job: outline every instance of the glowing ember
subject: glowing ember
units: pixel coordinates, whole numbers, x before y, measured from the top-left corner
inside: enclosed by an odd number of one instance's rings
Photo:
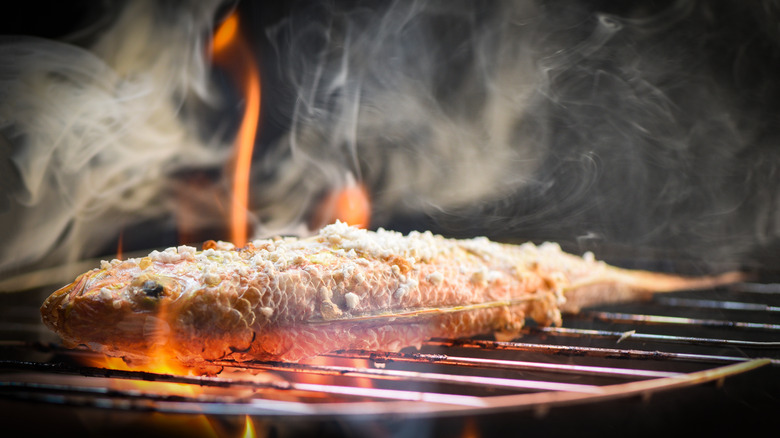
[[[247,239],[247,211],[249,195],[249,177],[252,158],[260,114],[261,94],[259,71],[253,60],[253,54],[248,44],[240,38],[238,17],[232,13],[222,24],[215,33],[212,49],[215,63],[224,67],[233,75],[245,98],[245,110],[236,140],[232,187],[233,201],[231,209],[231,241],[238,246],[245,246]]]

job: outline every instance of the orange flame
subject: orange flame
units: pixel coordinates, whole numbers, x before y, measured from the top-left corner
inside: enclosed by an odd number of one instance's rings
[[[256,435],[254,425],[250,417],[247,415],[245,419],[245,424],[244,433],[242,434],[242,438],[256,438]]]
[[[316,212],[314,224],[316,228],[332,223],[338,220],[360,228],[366,228],[369,226],[371,217],[371,205],[367,189],[362,183],[354,181],[354,178],[348,178],[347,184],[330,192],[320,204]]]
[[[253,61],[253,56],[250,46],[240,37],[238,16],[234,12],[218,27],[213,40],[212,51],[214,62],[228,69],[240,87],[245,98],[245,109],[236,140],[236,146],[233,168],[232,190],[233,200],[230,216],[230,238],[235,245],[240,247],[246,244],[247,238],[250,170],[255,140],[257,135],[261,104],[261,90],[258,67]]]
[[[128,371],[140,371],[167,375],[194,376],[198,374],[197,370],[187,367],[176,358],[172,351],[166,348],[165,330],[158,330],[159,335],[157,339],[153,339],[153,346],[145,354],[145,360],[141,362],[128,363],[120,358],[107,356],[92,358],[85,358],[90,365],[108,369]],[[112,389],[142,391],[160,395],[187,397],[197,397],[203,393],[203,389],[192,385],[171,382],[113,379],[109,381]],[[177,428],[197,431],[197,436],[205,436],[218,438],[219,436],[205,415],[197,415],[177,424]],[[165,426],[172,421],[170,417],[160,413],[156,413],[149,419],[153,424]],[[161,308],[159,313],[160,325],[166,319],[167,309]]]
[[[163,330],[158,330],[159,335],[152,342],[153,346],[145,353],[146,360],[142,363],[134,364],[128,364],[124,360],[119,358],[106,356],[97,360],[96,366],[118,370],[137,371],[143,371],[164,374],[187,376],[197,375],[195,371],[181,363],[170,350],[165,348],[167,332]],[[157,316],[161,326],[165,324],[164,322],[168,317],[168,313],[166,307],[161,307]],[[192,395],[188,388],[187,395]]]
[[[120,261],[123,257],[123,232],[120,232],[117,242],[116,257],[114,257]]]
[[[142,371],[160,374],[179,375],[187,376],[196,374],[193,370],[184,366],[162,347],[157,347],[148,352],[149,361],[139,364],[129,364],[120,358],[106,356],[92,361],[91,365],[108,369],[130,371]],[[227,435],[218,431],[206,415],[182,416],[173,416],[156,412],[146,419],[151,427],[165,429],[172,429],[185,435],[214,438],[226,437]],[[195,386],[181,383],[116,379],[112,379],[109,384],[112,389],[139,391],[160,395],[187,397],[197,397],[203,393],[203,389]]]
[[[234,11],[225,19],[216,31],[213,37],[212,44],[212,53],[216,55],[225,52],[237,37],[238,31],[238,16]]]
[[[155,348],[148,352],[148,360],[142,364],[132,365],[127,363],[121,358],[106,356],[98,360],[94,365],[109,369],[129,371],[142,371],[160,374],[179,375],[184,376],[195,375],[193,370],[183,365],[173,357],[164,348]],[[138,382],[140,384],[151,382]]]

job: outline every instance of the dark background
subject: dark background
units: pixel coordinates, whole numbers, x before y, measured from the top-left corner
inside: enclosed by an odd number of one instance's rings
[[[779,2],[693,1],[691,11],[684,19],[670,19],[668,27],[650,32],[629,29],[588,59],[551,77],[551,94],[538,99],[538,116],[520,130],[544,129],[551,132],[546,156],[533,183],[513,191],[496,193],[480,202],[446,209],[433,208],[416,212],[384,212],[382,222],[371,225],[400,230],[425,229],[455,237],[482,235],[503,241],[556,240],[573,252],[592,250],[616,260],[659,259],[694,263],[694,269],[709,269],[710,263],[738,264],[748,268],[773,271],[780,265],[780,97],[780,29],[778,22]],[[325,4],[340,12],[358,8],[381,11],[385,2],[340,1],[326,2],[236,2],[220,8],[217,19],[235,5],[243,21],[250,24],[252,43],[259,54],[263,81],[263,116],[256,154],[258,161],[272,154],[289,127],[294,93],[282,67],[289,59],[266,38],[266,28],[290,17],[300,20],[322,18],[312,15]],[[31,1],[18,3],[0,17],[0,34],[64,38],[87,26],[110,25],[114,2],[75,1],[71,2]],[[645,1],[615,4],[607,1],[553,1],[540,3],[552,28],[570,28],[564,42],[587,36],[597,24],[597,13],[614,14],[629,23],[664,13],[676,3],[669,1]],[[615,92],[636,78],[631,68],[642,68],[647,89],[633,89],[638,95],[662,92],[673,120],[655,125],[649,134],[635,121],[654,116],[652,108],[632,105]],[[177,236],[170,222],[163,218],[124,229],[127,250],[174,245]],[[441,58],[441,72],[457,72],[442,80],[441,106],[448,107],[447,96],[465,90],[456,73],[469,61],[469,54]],[[371,167],[363,168],[371,192],[381,197],[383,176]],[[218,70],[214,73],[226,96],[236,92]],[[225,231],[218,226],[203,231],[202,238],[224,238]],[[442,33],[441,45],[461,43],[458,33]],[[235,115],[236,101],[232,107],[211,109],[205,114]],[[668,143],[668,138],[687,139],[683,149]],[[213,169],[195,171],[215,179]],[[490,5],[479,13],[490,18]],[[101,251],[114,252],[114,242]],[[655,268],[668,269],[661,261]]]

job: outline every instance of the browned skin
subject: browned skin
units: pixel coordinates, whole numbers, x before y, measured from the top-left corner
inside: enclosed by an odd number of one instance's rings
[[[338,349],[394,350],[419,344],[430,337],[464,337],[491,332],[504,339],[516,336],[528,316],[541,325],[560,324],[560,307],[575,311],[584,305],[643,297],[657,284],[664,290],[708,286],[739,280],[739,274],[715,278],[689,279],[659,274],[623,270],[563,253],[489,243],[475,246],[471,241],[435,240],[436,255],[415,260],[394,255],[379,255],[366,251],[346,256],[339,243],[323,239],[289,244],[267,242],[239,250],[214,253],[221,262],[210,262],[204,271],[203,259],[187,258],[172,262],[144,259],[128,260],[88,272],[47,299],[41,310],[44,323],[60,335],[68,345],[83,344],[110,355],[142,360],[155,345],[165,348],[186,363],[218,358],[298,360]],[[281,247],[287,253],[293,254],[286,263],[256,262],[260,256]],[[149,279],[165,286],[159,296],[149,297],[140,286]]]

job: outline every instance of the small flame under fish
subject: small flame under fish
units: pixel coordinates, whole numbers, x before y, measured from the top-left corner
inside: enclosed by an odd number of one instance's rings
[[[711,277],[688,278],[651,272],[619,269],[595,260],[591,254],[579,257],[565,253],[554,243],[511,245],[492,242],[484,238],[462,240],[448,239],[428,232],[405,235],[388,230],[368,231],[339,222],[322,228],[318,235],[306,239],[286,238],[256,240],[241,249],[224,242],[208,242],[201,252],[187,245],[154,252],[143,258],[107,261],[51,295],[41,307],[43,322],[70,346],[81,344],[108,355],[143,361],[150,350],[164,348],[185,364],[224,358],[240,360],[263,359],[295,361],[341,349],[397,350],[418,344],[432,337],[463,337],[493,332],[500,339],[516,338],[528,316],[541,325],[561,324],[561,310],[575,311],[584,306],[650,297],[651,292],[710,287],[744,279],[739,271]]]

